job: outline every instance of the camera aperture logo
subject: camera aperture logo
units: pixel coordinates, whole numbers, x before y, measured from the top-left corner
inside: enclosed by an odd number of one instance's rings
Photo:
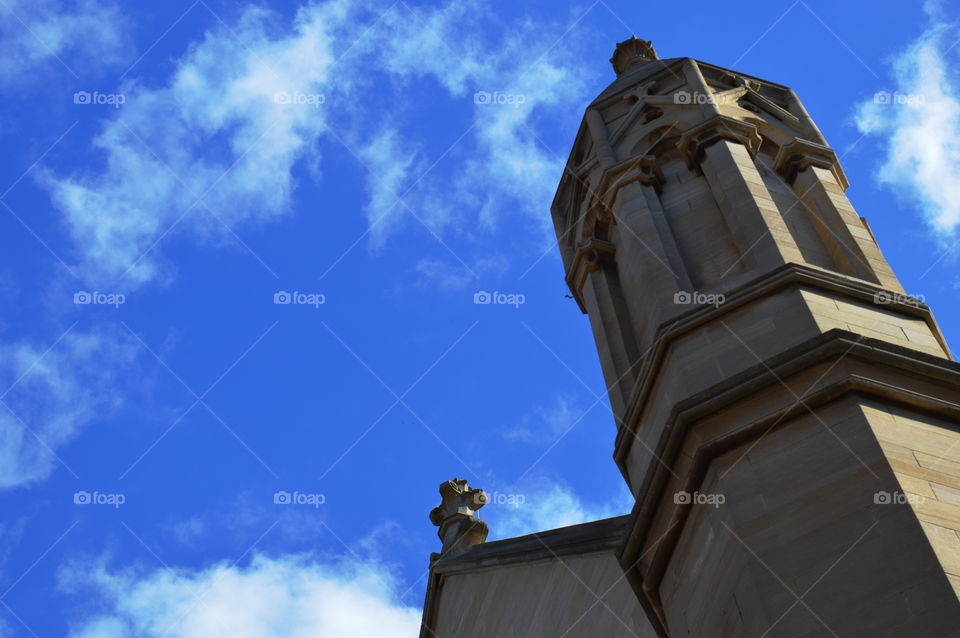
[[[111,293],[95,291],[91,292],[85,291],[76,291],[73,296],[73,303],[76,305],[111,305],[117,308],[125,303],[127,297],[122,293]]]
[[[504,305],[513,306],[517,309],[526,302],[525,294],[517,293],[503,293],[498,291],[490,292],[481,290],[476,292],[473,296],[473,303],[476,305]]]
[[[311,306],[318,308],[326,302],[326,298],[324,294],[320,293],[306,293],[298,291],[289,292],[281,290],[273,294],[273,303],[276,305],[302,305]]]
[[[126,502],[126,496],[121,493],[102,493],[98,491],[90,492],[82,490],[74,493],[73,498],[73,503],[77,505],[110,505],[118,508]]]
[[[718,293],[705,293],[698,291],[679,291],[674,294],[674,304],[681,305],[711,305],[718,307],[725,302],[725,295]]]
[[[73,94],[73,103],[79,105],[109,105],[118,109],[125,103],[126,99],[125,95],[121,93],[101,93],[97,91],[90,92],[86,91],[79,91]]]
[[[674,503],[678,505],[709,505],[718,508],[725,503],[726,498],[724,494],[717,494],[696,492],[690,493],[682,490],[674,493]]]
[[[290,492],[282,490],[274,493],[273,498],[274,505],[308,505],[317,508],[326,503],[326,498],[324,494],[316,493],[302,493],[298,491]]]
[[[526,96],[523,94],[517,94],[505,93],[497,91],[492,92],[486,91],[477,91],[474,95],[473,100],[475,105],[510,105],[517,109],[526,102]]]

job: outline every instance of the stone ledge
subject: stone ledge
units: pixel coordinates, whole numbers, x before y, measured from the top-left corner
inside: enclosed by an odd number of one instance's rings
[[[723,316],[755,300],[763,298],[780,288],[806,286],[840,294],[847,298],[876,304],[876,293],[891,292],[881,286],[826,270],[802,264],[789,263],[724,293],[726,302],[718,306],[707,305],[695,307],[675,318],[664,322],[658,327],[650,355],[640,368],[636,387],[628,402],[628,408],[615,440],[614,459],[626,479],[625,461],[634,438],[637,422],[671,344],[683,335]],[[927,305],[903,303],[899,294],[889,294],[892,303],[883,304],[885,309],[898,311],[924,320],[943,349],[949,352],[944,338]]]
[[[432,564],[432,571],[439,574],[453,574],[552,559],[569,555],[581,556],[585,554],[616,550],[622,546],[624,534],[628,526],[630,514],[566,527],[553,529],[522,536],[479,544],[460,554],[449,558],[440,558]]]
[[[692,170],[698,168],[701,155],[706,148],[713,144],[722,140],[729,140],[743,145],[752,157],[760,150],[761,138],[756,127],[752,124],[723,115],[717,115],[697,125],[683,133],[679,143],[679,150],[684,157],[688,167]]]
[[[840,187],[846,192],[849,184],[833,149],[826,146],[798,138],[792,142],[781,146],[774,161],[774,170],[784,177],[785,181],[792,185],[798,173],[812,166],[816,166],[831,172]]]

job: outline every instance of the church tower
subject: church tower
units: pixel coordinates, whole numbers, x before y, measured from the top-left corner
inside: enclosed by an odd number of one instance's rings
[[[787,87],[688,58],[659,59],[650,42],[634,38],[619,43],[611,61],[618,78],[588,106],[551,209],[570,291],[591,323],[616,423],[614,457],[636,500],[616,556],[654,629],[662,637],[804,636],[960,636],[960,365],[954,362],[928,306],[906,294],[879,249],[870,228],[844,195],[848,183],[837,157],[794,92]]]

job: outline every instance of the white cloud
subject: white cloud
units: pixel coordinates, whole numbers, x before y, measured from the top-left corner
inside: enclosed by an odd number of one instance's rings
[[[126,339],[111,332],[71,332],[45,354],[44,349],[27,342],[0,345],[0,375],[4,389],[13,388],[2,399],[14,412],[0,405],[0,489],[32,483],[47,478],[59,463],[54,454],[57,449],[74,438],[80,430],[100,416],[118,406],[121,400],[115,384],[124,366],[134,358],[137,348]]]
[[[315,142],[326,128],[325,104],[331,99],[328,72],[334,61],[335,30],[346,18],[342,3],[332,2],[301,9],[292,28],[282,37],[274,38],[277,16],[263,9],[248,8],[234,27],[213,29],[180,60],[173,77],[157,89],[135,84],[122,88],[127,100],[94,140],[93,166],[102,158],[105,165],[93,171],[61,177],[47,174],[44,180],[58,209],[64,214],[82,257],[84,273],[95,282],[110,283],[126,274],[127,282],[136,283],[155,278],[158,266],[154,254],[143,255],[156,239],[173,226],[226,242],[236,242],[231,230],[246,221],[271,219],[287,211],[294,184],[291,169],[296,161],[317,151]],[[339,77],[338,90],[349,91],[349,78]],[[199,195],[208,206],[196,202]]]
[[[960,81],[955,70],[960,49],[948,50],[958,36],[952,25],[939,21],[936,4],[927,3],[926,8],[933,24],[906,51],[900,54],[894,65],[895,90],[878,92],[871,100],[860,105],[856,117],[857,127],[864,133],[882,136],[886,145],[886,157],[879,174],[881,182],[896,189],[902,189],[921,206],[925,219],[935,233],[944,238],[953,237],[960,222]]]
[[[81,0],[77,2],[66,2],[58,0],[5,0],[0,10],[0,82],[25,81],[35,78],[39,65],[58,65],[57,56],[75,73],[82,73],[93,65],[107,65],[120,63],[131,48],[124,31],[129,28],[115,3],[96,0]]]
[[[633,499],[625,484],[621,483],[607,502],[595,503],[585,503],[566,485],[541,479],[527,482],[523,488],[490,493],[491,501],[479,513],[480,517],[486,520],[491,530],[490,540],[513,537],[621,515],[629,513],[633,505]]]
[[[240,232],[252,222],[268,221],[289,211],[295,183],[292,168],[304,159],[316,178],[321,146],[346,144],[376,174],[367,179],[370,246],[377,249],[404,224],[419,225],[395,197],[415,185],[405,200],[432,232],[474,234],[493,227],[505,216],[534,229],[537,243],[550,233],[548,206],[563,162],[543,147],[530,130],[566,117],[575,126],[585,74],[570,46],[572,35],[559,47],[552,40],[567,24],[552,29],[526,22],[507,27],[498,23],[492,10],[454,2],[437,9],[420,8],[416,19],[401,2],[379,19],[382,8],[371,3],[330,0],[302,6],[291,26],[266,9],[249,7],[230,29],[218,24],[180,58],[171,77],[154,86],[132,81],[121,88],[126,100],[95,137],[87,170],[64,174],[39,173],[74,238],[82,272],[92,285],[112,285],[120,277],[130,286],[166,275],[154,242],[168,231],[239,245],[230,228]],[[419,103],[404,88],[421,76],[436,81],[440,93],[459,101],[474,125],[437,168],[418,184],[428,165],[420,149],[425,129],[404,119]],[[474,105],[473,92],[479,90],[513,96],[511,104]],[[304,100],[306,104],[276,104],[278,93],[290,101]],[[195,199],[201,195],[215,215]]]
[[[366,638],[370,636],[389,638],[412,638],[418,635],[421,611],[396,601],[397,584],[382,565],[362,562],[320,563],[303,556],[267,557],[257,555],[246,568],[223,563],[201,570],[159,570],[148,574],[112,573],[102,567],[96,570],[75,566],[62,574],[63,588],[76,592],[89,587],[95,588],[97,603],[88,606],[102,611],[74,623],[70,638],[149,638],[167,635],[183,638],[217,638],[228,635],[238,638],[336,636],[340,638]],[[85,600],[94,600],[84,591]]]

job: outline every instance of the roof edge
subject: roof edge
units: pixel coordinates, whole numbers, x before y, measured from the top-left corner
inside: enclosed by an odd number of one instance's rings
[[[448,558],[437,559],[432,566],[432,571],[438,574],[449,574],[552,559],[567,555],[582,555],[617,550],[621,544],[629,524],[630,514],[571,526],[542,531],[527,535],[479,544],[461,554]]]

